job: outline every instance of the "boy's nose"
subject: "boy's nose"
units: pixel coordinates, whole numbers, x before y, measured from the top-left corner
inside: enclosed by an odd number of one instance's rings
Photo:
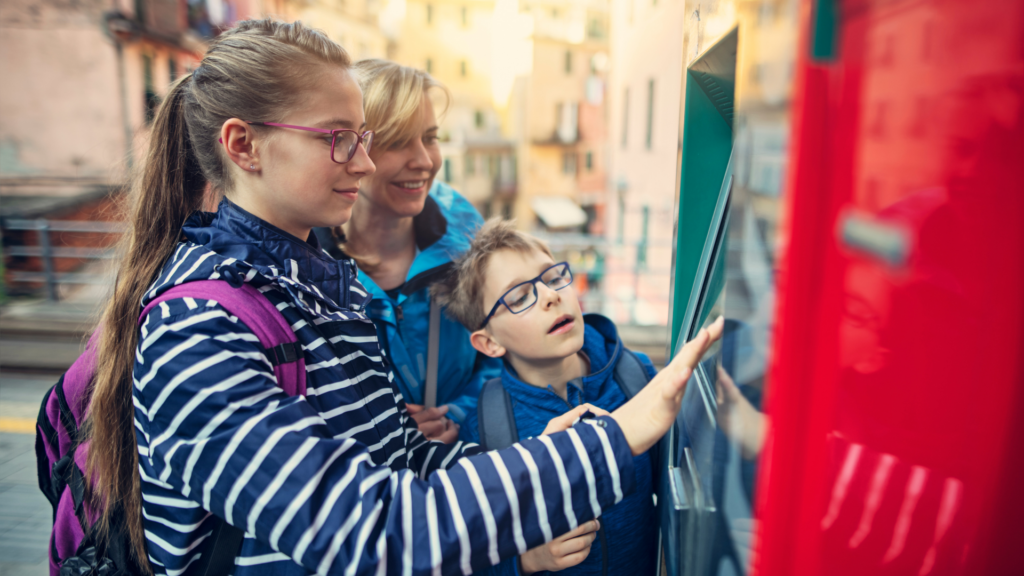
[[[542,306],[547,308],[560,302],[560,294],[555,290],[542,283],[539,282],[536,284],[538,293],[538,299]]]

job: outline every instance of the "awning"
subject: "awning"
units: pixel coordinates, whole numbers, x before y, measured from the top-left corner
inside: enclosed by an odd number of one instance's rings
[[[577,204],[567,197],[557,196],[553,197],[534,197],[531,201],[531,206],[535,213],[546,226],[553,229],[560,228],[576,227],[585,224],[587,220],[587,215]]]

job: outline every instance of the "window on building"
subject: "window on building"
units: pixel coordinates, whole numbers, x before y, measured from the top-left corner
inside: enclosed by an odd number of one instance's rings
[[[433,4],[426,4],[426,22],[428,25],[433,23]]]
[[[168,60],[169,76],[171,83],[173,83],[177,79],[178,75],[178,68],[176,60],[172,55]]]
[[[499,167],[499,157],[495,155],[489,155],[488,158],[488,169],[489,173],[493,176],[500,176]]]
[[[593,155],[592,151],[587,151],[585,157],[585,165],[587,172],[593,172]]]
[[[461,23],[463,27],[468,26],[468,8],[464,5],[461,9]]]
[[[629,117],[629,110],[630,92],[628,87],[624,89],[623,102],[622,123],[621,142],[621,146],[624,150],[627,146],[628,141]]]
[[[475,155],[471,154],[467,154],[465,157],[465,173],[467,176],[471,176],[475,174],[476,163],[475,160]]]
[[[431,58],[427,58],[426,60],[425,67],[427,73],[429,74],[433,74],[433,62]]]
[[[571,50],[566,50],[564,60],[564,65],[565,73],[568,75],[572,73],[572,54]]]
[[[463,78],[467,76],[467,63],[464,59],[460,63],[460,74]]]
[[[645,146],[648,150],[652,149],[653,141],[653,121],[654,109],[655,87],[655,79],[650,79],[648,83],[647,106],[645,141]]]
[[[575,175],[577,171],[577,158],[575,152],[570,151],[563,153],[563,173],[567,175]]]
[[[155,115],[155,112],[159,104],[159,99],[155,90],[153,71],[153,57],[147,54],[143,54],[142,57],[144,88],[144,117],[147,124],[151,123]]]
[[[474,114],[474,123],[476,128],[483,128],[485,123],[485,119],[484,114],[481,110],[476,110]]]

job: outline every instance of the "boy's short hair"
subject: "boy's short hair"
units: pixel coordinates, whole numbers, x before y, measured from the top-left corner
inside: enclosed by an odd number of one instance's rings
[[[486,221],[476,234],[466,252],[453,261],[452,271],[447,277],[433,285],[431,291],[434,298],[439,304],[446,307],[447,314],[472,332],[479,329],[487,314],[484,308],[483,291],[487,266],[491,255],[500,250],[509,250],[524,253],[536,250],[548,256],[553,257],[547,245],[537,238],[517,230],[514,221],[495,217]]]

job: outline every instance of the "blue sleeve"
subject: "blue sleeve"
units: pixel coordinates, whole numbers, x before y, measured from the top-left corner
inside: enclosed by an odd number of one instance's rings
[[[459,439],[465,442],[480,443],[479,424],[477,405],[474,405],[473,409],[467,412],[463,421],[460,425]]]
[[[630,350],[640,361],[643,365],[647,373],[649,378],[653,379],[652,378],[657,375],[658,371],[653,364],[649,357],[644,353],[636,351]]]
[[[450,417],[461,425],[460,438],[472,442],[478,442],[478,436],[476,432],[477,422],[477,409],[478,399],[484,383],[488,380],[500,377],[502,368],[502,360],[498,358],[491,358],[477,352],[474,369],[471,379],[460,396],[448,404],[455,407],[450,409]],[[473,429],[472,436],[464,436],[468,427]]]
[[[313,572],[367,574],[386,566],[386,574],[471,573],[522,553],[595,517],[636,489],[635,470],[629,446],[614,420],[606,417],[585,421],[564,432],[525,441],[504,450],[459,457],[462,447],[421,442],[417,430],[406,428],[407,449],[415,452],[411,463],[435,471],[424,478],[414,469],[393,470],[373,462],[367,446],[336,431],[304,397],[288,397],[276,386],[271,365],[253,333],[214,302],[200,302],[195,310],[157,322],[138,342],[133,394],[142,483],[158,484],[191,506],[209,510]],[[148,546],[170,546],[169,555],[200,550],[202,537],[192,526],[166,525],[181,546],[147,535]],[[379,417],[402,419],[404,410],[396,409]]]

